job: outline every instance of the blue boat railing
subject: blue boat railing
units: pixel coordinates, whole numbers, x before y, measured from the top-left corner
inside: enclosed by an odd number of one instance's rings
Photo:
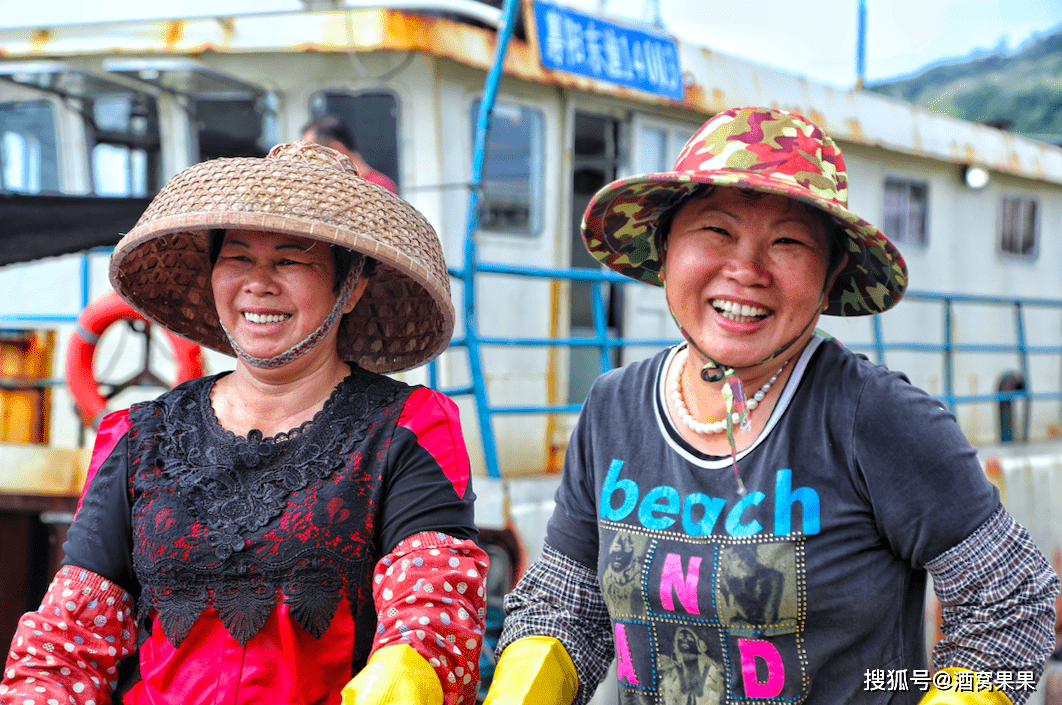
[[[488,475],[501,477],[493,420],[494,416],[529,414],[578,414],[581,403],[533,404],[492,403],[482,363],[482,348],[493,347],[597,349],[598,372],[604,373],[614,366],[614,351],[632,347],[663,347],[677,342],[679,338],[654,338],[619,336],[609,329],[605,286],[647,287],[608,270],[540,267],[466,260],[463,267],[449,269],[451,276],[464,282],[465,297],[471,293],[472,305],[465,310],[465,331],[451,342],[451,348],[466,348],[469,360],[469,385],[441,389],[435,362],[428,367],[428,384],[452,396],[473,396]],[[934,395],[954,413],[963,404],[1062,401],[1062,389],[1047,389],[1035,383],[1030,371],[1033,356],[1055,356],[1062,366],[1062,340],[1057,344],[1030,343],[1026,316],[1033,309],[1048,309],[1062,314],[1062,299],[914,291],[908,291],[901,306],[934,305],[940,309],[940,340],[936,342],[888,339],[881,316],[868,317],[869,332],[864,340],[844,340],[845,346],[868,355],[880,364],[889,364],[890,353],[922,353],[941,360],[943,393]],[[484,275],[591,283],[594,332],[589,336],[549,337],[522,336],[506,337],[481,333],[469,314],[475,311],[475,286],[467,284]],[[977,354],[1013,355],[1024,388],[976,394],[956,393],[956,365],[961,356]],[[1008,308],[1014,325],[1013,342],[956,340],[954,320],[960,307],[985,306]],[[46,312],[0,315],[0,328],[17,329],[75,323],[80,310],[71,312]],[[83,308],[90,300],[90,252],[81,256],[78,300]],[[61,386],[65,381],[59,378],[34,381],[39,386]],[[106,253],[106,249],[93,250],[93,254]]]
[[[654,338],[618,336],[608,326],[606,286],[647,287],[608,270],[544,267],[476,261],[473,254],[462,267],[449,269],[451,276],[465,283],[465,331],[451,342],[451,348],[467,349],[470,383],[462,387],[440,388],[436,363],[428,366],[428,384],[452,396],[473,396],[487,471],[492,478],[502,476],[492,419],[499,415],[542,414],[576,414],[581,410],[581,403],[529,404],[492,403],[482,362],[482,350],[486,347],[597,349],[598,372],[605,372],[614,367],[615,351],[631,347],[663,347],[677,342],[679,338]],[[1058,344],[1038,344],[1029,341],[1027,317],[1032,309],[1049,309],[1062,315],[1062,298],[995,296],[919,291],[908,291],[901,306],[931,305],[940,307],[940,341],[900,340],[886,334],[881,316],[867,317],[870,329],[865,339],[843,341],[846,346],[869,356],[880,364],[889,364],[890,353],[922,353],[942,361],[942,393],[934,395],[954,413],[960,405],[982,403],[1007,404],[1062,400],[1062,389],[1046,389],[1030,373],[1033,356],[1055,356],[1062,366],[1062,338]],[[549,337],[519,336],[505,337],[481,333],[474,319],[476,286],[470,284],[484,275],[591,283],[594,332],[589,336]],[[956,393],[956,363],[962,356],[976,354],[1013,355],[1023,388],[974,394]],[[1012,342],[956,340],[954,319],[961,307],[991,306],[1009,309],[1013,325]],[[81,255],[78,299],[81,305],[78,311],[0,315],[0,328],[17,329],[75,323],[80,310],[90,301],[91,255],[108,252],[103,248]],[[59,386],[65,383],[61,378],[34,381],[39,386]],[[1028,414],[1025,414],[1026,430],[1022,437],[1028,439]],[[1005,433],[1001,440],[1012,440]]]
[[[881,364],[887,364],[889,352],[927,353],[943,359],[943,394],[934,395],[954,413],[959,404],[1062,400],[1062,390],[1032,390],[1029,383],[1030,357],[1036,355],[1053,355],[1062,360],[1062,340],[1056,345],[1029,344],[1026,336],[1025,311],[1031,308],[1047,308],[1062,312],[1062,299],[1002,296],[988,296],[908,290],[903,303],[908,306],[915,302],[940,305],[942,313],[942,342],[906,341],[887,342],[880,315],[867,318],[871,329],[867,341],[843,341],[848,348],[864,353]],[[489,346],[592,348],[598,349],[599,372],[604,373],[613,367],[613,351],[629,347],[661,347],[678,342],[678,338],[642,338],[618,336],[609,331],[604,286],[648,287],[608,270],[551,268],[465,260],[465,266],[449,270],[452,276],[467,283],[464,288],[466,298],[477,288],[468,284],[483,274],[573,282],[588,282],[592,284],[593,335],[588,337],[501,337],[481,334],[475,325],[467,326],[464,334],[452,340],[451,347],[468,349],[471,385],[440,390],[452,396],[471,395],[474,399],[488,476],[499,478],[501,474],[492,420],[495,415],[525,414],[579,413],[580,403],[531,405],[492,403],[482,367],[481,349]],[[957,394],[954,388],[957,356],[974,353],[1014,354],[1026,386],[1022,389],[981,394]],[[1015,330],[1015,342],[957,342],[952,324],[956,307],[966,305],[1011,307]],[[429,369],[429,383],[438,389],[438,377],[434,362]]]
[[[954,412],[957,404],[967,403],[1012,401],[1017,399],[1038,400],[1062,400],[1062,390],[1042,391],[1022,390],[984,394],[965,395],[955,394],[955,355],[977,353],[1016,354],[1023,380],[1030,381],[1030,356],[1035,355],[1062,355],[1062,345],[1032,345],[1027,341],[1026,310],[1033,308],[1062,310],[1062,299],[979,295],[917,291],[910,291],[905,295],[904,302],[916,301],[941,304],[943,341],[937,344],[920,341],[905,341],[885,342],[881,316],[873,316],[873,342],[869,344],[851,344],[847,346],[873,356],[879,364],[886,364],[886,351],[900,351],[938,354],[942,356],[944,367],[944,393],[936,396]],[[955,342],[953,319],[956,305],[991,306],[1004,306],[1012,308],[1015,343],[982,342]]]

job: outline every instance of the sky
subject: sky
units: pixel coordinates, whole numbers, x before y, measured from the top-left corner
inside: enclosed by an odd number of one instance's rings
[[[665,31],[685,41],[842,88],[854,86],[857,76],[856,47],[858,0],[815,0],[811,3],[782,0],[550,0],[589,12],[600,8],[616,17],[651,22],[655,1]],[[867,9],[865,79],[870,82],[912,74],[932,64],[960,58],[976,50],[1014,49],[1034,36],[1062,27],[1062,0],[865,0]],[[53,0],[34,4],[21,0],[0,0],[0,27],[32,27],[129,18],[218,15],[302,8],[300,0],[181,0],[169,3],[149,3],[142,0]]]

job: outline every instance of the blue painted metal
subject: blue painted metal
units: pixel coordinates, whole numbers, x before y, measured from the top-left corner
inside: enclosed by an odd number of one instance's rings
[[[595,282],[592,287],[592,306],[595,334],[595,342],[599,347],[600,375],[609,370],[612,366],[611,362],[613,346],[608,336],[607,319],[601,282]]]
[[[611,369],[613,351],[629,347],[662,347],[678,342],[678,338],[617,337],[608,330],[604,290],[605,285],[644,286],[611,271],[574,268],[552,268],[477,261],[475,237],[478,214],[478,177],[482,172],[482,155],[477,162],[469,209],[469,228],[466,238],[464,267],[450,269],[450,274],[463,282],[466,334],[451,341],[451,348],[467,348],[472,381],[470,385],[440,390],[452,396],[472,395],[475,403],[488,471],[494,478],[501,475],[492,423],[493,415],[561,413],[579,413],[581,404],[525,405],[491,405],[482,363],[482,346],[598,348],[601,372]],[[943,311],[943,342],[907,341],[887,342],[880,316],[869,319],[872,330],[869,343],[845,341],[846,347],[872,355],[879,364],[887,364],[888,352],[914,352],[940,355],[944,362],[944,394],[937,397],[953,411],[960,404],[1015,401],[1062,401],[1062,390],[1033,390],[1030,371],[1030,357],[1050,355],[1062,357],[1062,345],[1035,345],[1027,341],[1025,314],[1030,307],[1062,310],[1062,299],[990,296],[942,292],[908,291],[904,301],[940,304]],[[476,288],[483,276],[592,282],[593,290],[594,335],[587,337],[502,337],[481,335],[475,318]],[[970,353],[1015,354],[1026,383],[1025,390],[967,395],[955,394],[954,357]],[[952,316],[956,305],[982,305],[1009,306],[1014,310],[1015,344],[986,342],[955,342]],[[24,328],[29,324],[73,324],[80,311],[0,315],[0,328]],[[90,301],[90,258],[86,253],[81,259],[79,300],[83,307]],[[490,117],[482,115],[488,102],[493,103],[495,92],[491,91],[483,97],[476,145],[484,145]],[[429,385],[439,389],[439,378],[434,362],[429,368]],[[35,382],[53,386],[64,384],[61,378]],[[108,252],[105,247],[92,252]]]
[[[944,364],[944,394],[937,397],[954,412],[957,404],[994,403],[1013,400],[1048,401],[1062,400],[1062,390],[1033,392],[1029,389],[985,394],[959,395],[955,393],[954,359],[957,355],[975,353],[1017,354],[1023,373],[1028,380],[1030,355],[1053,355],[1062,357],[1062,345],[1029,345],[1025,335],[1024,312],[1029,306],[1062,310],[1062,299],[992,296],[936,292],[908,291],[904,301],[938,304],[942,307],[943,342],[906,341],[886,342],[881,316],[870,317],[871,333],[869,343],[844,343],[850,349],[870,353],[879,364],[886,364],[888,351],[941,354]],[[632,346],[661,347],[679,342],[679,338],[647,338],[619,337],[609,333],[602,286],[611,285],[637,287],[646,286],[610,271],[569,268],[556,268],[473,261],[466,259],[466,268],[450,272],[465,282],[466,299],[474,289],[471,274],[526,278],[592,282],[593,288],[594,335],[587,337],[546,338],[536,337],[493,337],[480,335],[474,321],[468,326],[469,333],[452,344],[468,346],[473,379],[471,388],[442,390],[448,394],[473,393],[476,398],[478,420],[485,439],[484,448],[488,470],[492,477],[500,477],[500,471],[490,418],[496,414],[509,415],[559,413],[579,413],[581,404],[527,405],[491,405],[489,401],[480,361],[471,362],[472,350],[480,351],[483,346],[546,347],[593,347],[599,349],[601,372],[612,368],[612,354],[614,350]],[[984,342],[962,343],[954,341],[953,316],[955,305],[986,305],[1009,306],[1014,309],[1016,340],[1015,344]]]
[[[945,392],[944,399],[951,412],[955,414],[954,389],[953,344],[952,309],[952,301],[948,298],[944,303],[944,347],[943,351],[944,357],[944,382]]]
[[[79,288],[78,295],[79,307],[77,312],[17,314],[0,315],[0,328],[16,326],[27,323],[74,323],[83,309],[90,303],[91,254],[110,254],[114,248],[106,247],[92,249],[81,253],[79,264]]]
[[[80,278],[81,309],[88,307],[89,301],[89,296],[90,260],[88,252],[81,255]]]
[[[463,282],[466,334],[451,341],[451,348],[467,348],[472,381],[470,385],[440,390],[451,396],[471,395],[474,399],[488,471],[493,478],[501,475],[492,423],[492,416],[553,413],[574,414],[581,410],[581,404],[525,405],[491,405],[482,363],[482,346],[598,348],[601,372],[611,369],[613,351],[629,347],[662,347],[678,342],[678,338],[617,337],[608,330],[604,290],[605,285],[643,286],[611,271],[574,268],[552,268],[476,261],[475,237],[478,199],[470,198],[469,218],[464,267],[450,269],[450,274]],[[938,292],[908,291],[904,302],[921,302],[942,305],[943,342],[907,341],[887,342],[880,316],[870,318],[871,334],[869,343],[845,341],[846,347],[870,354],[880,364],[887,364],[888,352],[913,352],[941,355],[944,362],[944,394],[938,397],[954,412],[956,405],[974,403],[994,403],[1018,400],[1039,401],[1062,401],[1062,390],[1032,390],[1029,359],[1035,355],[1062,356],[1062,345],[1034,345],[1027,341],[1025,315],[1029,308],[1062,309],[1062,299],[991,296]],[[476,285],[483,286],[482,276],[524,278],[592,282],[593,289],[594,334],[588,337],[502,337],[481,335],[475,317]],[[955,394],[954,357],[970,353],[1015,354],[1027,385],[1025,390],[967,395]],[[1010,306],[1013,311],[1016,340],[1014,344],[986,342],[958,342],[954,341],[953,312],[956,305],[983,305]],[[73,324],[79,312],[0,315],[0,328],[25,328],[27,324]],[[89,257],[82,260],[79,299],[85,305],[89,299]],[[429,385],[439,389],[439,379],[434,363],[429,368]],[[57,378],[35,382],[59,387],[65,381]]]
[[[874,341],[875,341],[874,347],[876,362],[880,365],[884,365],[885,356],[884,333],[880,316],[873,316],[872,320]]]
[[[1019,347],[1020,364],[1023,382],[1022,389],[1026,399],[1029,399],[1033,382],[1031,378],[1029,367],[1029,354],[1026,342],[1023,310],[1021,301],[1019,301],[1014,303],[1014,313],[1016,329],[1016,340]],[[1028,412],[1022,414],[1023,432],[1021,438],[1028,441],[1031,420]]]
[[[1014,301],[1014,312],[1016,331],[1016,339],[1019,350],[1020,365],[1022,375],[1025,381],[1025,387],[1027,391],[1031,385],[1029,365],[1029,347],[1026,341],[1023,310],[1023,305],[1021,301]]]
[[[524,346],[557,347],[569,347],[578,348],[606,346],[610,348],[617,348],[637,346],[646,346],[663,347],[677,342],[678,338],[622,338],[610,337],[606,334],[589,337],[554,338],[518,338],[480,337],[477,342],[481,345]]]
[[[463,266],[459,275],[463,283],[465,335],[464,343],[467,348],[472,382],[471,388],[476,403],[478,420],[488,475],[497,479],[501,476],[483,369],[476,317],[477,253],[476,236],[479,226],[479,202],[488,133],[498,88],[503,72],[504,58],[515,27],[520,0],[505,0],[503,25],[496,35],[495,57],[487,77],[477,119],[469,198]]]
[[[76,322],[78,314],[74,313],[61,313],[57,314],[12,314],[0,316],[0,328],[9,328],[11,327],[24,328],[27,323],[72,323]]]
[[[859,0],[857,12],[857,49],[856,53],[857,75],[857,87],[862,89],[865,79],[866,57],[867,10],[866,0]]]

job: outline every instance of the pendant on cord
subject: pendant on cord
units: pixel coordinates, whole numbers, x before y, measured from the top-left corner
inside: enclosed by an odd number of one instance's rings
[[[723,366],[721,370],[724,383],[721,392],[725,405],[725,411],[726,435],[731,453],[732,463],[740,495],[744,496],[746,492],[742,479],[739,472],[736,457],[736,442],[734,436],[734,418],[736,414],[741,429],[746,432],[751,431],[751,424],[749,420],[749,413],[742,383],[731,367]]]
[[[738,422],[742,430],[747,432],[752,429],[749,417],[749,411],[743,387],[733,368],[717,363],[700,349],[683,327],[679,325],[680,332],[692,348],[697,351],[706,362],[701,371],[701,377],[707,383],[723,381],[721,392],[726,408],[724,419],[726,427],[726,434],[730,450],[739,495],[743,496],[747,493],[738,468],[736,457],[736,442],[734,438],[734,413],[738,413]],[[672,315],[678,325],[678,320],[672,311]]]

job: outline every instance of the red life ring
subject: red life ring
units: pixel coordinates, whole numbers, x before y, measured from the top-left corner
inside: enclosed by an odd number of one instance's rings
[[[93,301],[83,310],[77,320],[77,328],[69,341],[65,363],[66,383],[84,424],[96,427],[107,410],[107,399],[99,392],[99,384],[94,377],[93,360],[97,344],[104,331],[111,325],[122,320],[136,320],[147,322],[145,318],[133,309],[112,290]],[[176,371],[176,377],[172,386],[203,375],[203,365],[201,351],[199,346],[164,329],[172,348]]]

